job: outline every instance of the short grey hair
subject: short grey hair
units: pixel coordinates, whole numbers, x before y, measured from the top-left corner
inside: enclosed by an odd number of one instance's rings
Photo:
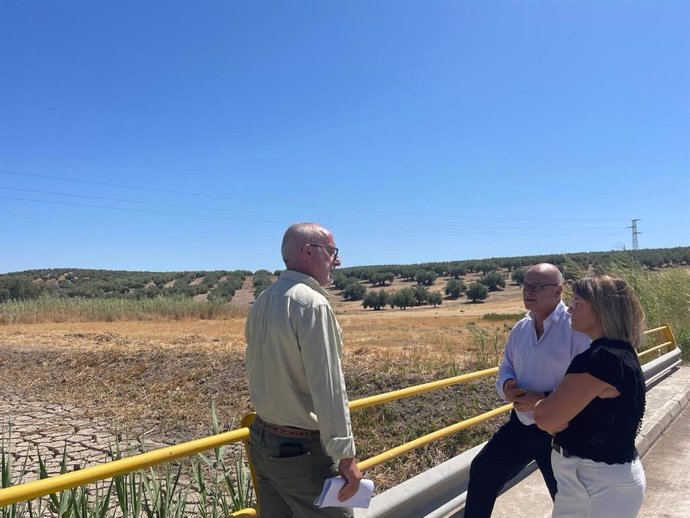
[[[288,268],[298,256],[302,248],[305,244],[314,242],[319,245],[322,240],[327,239],[331,232],[317,223],[298,223],[290,226],[286,231],[283,238],[281,248],[281,252],[283,260]]]

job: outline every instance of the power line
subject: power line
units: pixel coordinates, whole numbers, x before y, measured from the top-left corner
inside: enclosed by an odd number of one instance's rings
[[[177,204],[136,200],[95,196],[77,194],[62,192],[42,190],[0,186],[0,190],[7,190],[45,194],[57,195],[61,196],[79,198],[98,200],[120,202],[147,205],[180,208],[198,210],[210,210],[230,212],[230,209],[225,209],[213,207],[206,207],[192,206]],[[253,214],[260,214],[257,212],[245,211],[246,213]]]
[[[431,228],[427,225],[407,225],[400,227],[383,225],[375,228],[369,227],[372,231],[379,232],[383,231],[396,232],[401,230],[416,231],[429,232],[440,234],[485,234],[487,230],[497,235],[506,235],[515,234],[515,231],[521,231],[528,235],[539,231],[541,235],[591,235],[594,230],[599,235],[616,235],[616,233],[600,232],[606,229],[611,230],[619,227],[575,227],[569,228],[557,227],[536,227],[532,225],[520,226],[509,226],[501,225],[500,230],[505,232],[497,232],[496,226],[468,225],[457,225],[435,226]],[[169,215],[234,221],[257,222],[269,222],[265,219],[249,219],[209,214],[200,214],[184,212],[179,212],[127,207],[118,207],[114,206],[28,198],[15,196],[0,195],[0,198],[18,201],[99,209]],[[62,195],[112,201],[130,201],[110,198],[67,194],[63,193],[54,193]],[[44,191],[25,189],[15,189],[21,191],[50,193],[50,191]],[[193,208],[185,206],[176,206],[186,208]]]
[[[0,174],[28,177],[51,179],[61,181],[121,188],[151,192],[157,192],[171,194],[179,194],[187,196],[193,196],[204,197],[219,200],[236,201],[228,197],[184,191],[172,190],[99,181],[79,179],[54,175],[49,175],[0,169]],[[506,217],[506,218],[486,216],[465,216],[454,214],[450,214],[446,217],[464,220],[479,221],[515,221],[515,217]],[[576,222],[587,223],[595,223],[608,222],[620,225],[621,219],[581,219]],[[85,195],[81,195],[55,192],[54,194],[69,196],[78,196],[86,198],[98,199],[100,197],[90,197]],[[520,218],[520,221],[531,222],[543,222],[544,218]],[[572,218],[565,219],[549,218],[550,222],[574,222]],[[274,202],[274,205],[293,207],[294,203],[281,202]],[[122,200],[110,199],[103,197],[105,201],[128,201],[130,200]],[[187,206],[180,205],[179,208],[187,208]],[[139,202],[131,201],[133,203],[145,203]],[[171,204],[167,206],[175,206],[177,205]],[[330,204],[328,208],[334,208]]]
[[[108,206],[55,201],[49,200],[40,200],[27,198],[7,196],[0,195],[0,198],[14,200],[50,204],[71,206],[91,208],[115,210],[119,211],[148,213],[188,217],[195,217],[226,220],[231,221],[258,222],[256,221],[266,222],[266,220],[248,219],[244,219],[224,216],[197,214],[172,212],[170,211],[159,211],[155,210]]]
[[[99,185],[152,192],[158,192],[172,194],[180,194],[190,196],[209,197],[207,198],[223,199],[220,197],[204,193],[197,193],[186,191],[181,191],[130,185],[96,181],[71,178],[56,176],[5,170],[0,168],[0,174],[13,175],[29,177],[41,178],[95,185]]]

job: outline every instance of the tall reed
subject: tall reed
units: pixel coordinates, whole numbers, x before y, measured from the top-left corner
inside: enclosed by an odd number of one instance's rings
[[[198,302],[188,297],[160,297],[140,299],[104,298],[69,298],[53,296],[44,296],[30,300],[11,300],[0,303],[0,323],[9,324],[28,324],[48,322],[70,322],[152,320],[179,320],[228,318],[244,314],[243,310],[226,304],[210,302]]]
[[[690,360],[690,272],[679,268],[667,268],[655,270],[644,267],[637,262],[631,254],[620,254],[609,264],[605,267],[598,266],[595,271],[618,276],[626,279],[639,299],[645,314],[647,328],[653,328],[666,324],[670,325],[677,342],[683,353],[684,361]],[[573,263],[567,263],[567,269],[575,279],[587,274],[586,270]]]

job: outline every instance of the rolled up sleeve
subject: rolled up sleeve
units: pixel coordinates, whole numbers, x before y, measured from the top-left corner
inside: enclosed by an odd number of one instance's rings
[[[511,333],[506,343],[504,351],[504,355],[499,367],[499,371],[496,386],[496,391],[501,398],[507,401],[503,388],[504,385],[507,380],[512,379],[518,380],[513,365],[513,356],[515,344],[515,341],[513,333]]]

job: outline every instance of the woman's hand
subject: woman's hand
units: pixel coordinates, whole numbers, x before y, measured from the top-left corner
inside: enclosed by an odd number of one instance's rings
[[[586,407],[593,399],[601,394],[607,389],[613,387],[609,384],[587,373],[572,373],[566,375],[552,394],[533,405],[534,419],[539,428],[548,432],[554,434],[567,428],[570,421]]]
[[[532,391],[523,391],[524,393],[514,399],[513,404],[514,408],[519,411],[524,412],[528,412],[533,410],[537,402],[541,401],[545,398],[544,393],[540,392]]]

